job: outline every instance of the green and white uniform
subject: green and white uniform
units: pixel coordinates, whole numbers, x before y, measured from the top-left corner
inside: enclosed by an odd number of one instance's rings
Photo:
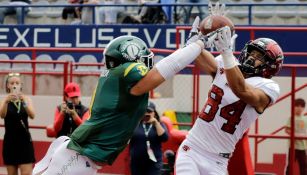
[[[63,136],[58,138],[52,142],[46,154],[43,159],[36,163],[32,173],[34,175],[49,175],[54,174],[77,175],[95,175],[98,168],[96,162],[112,164],[116,158],[127,145],[136,127],[137,127],[147,108],[148,102],[148,93],[137,96],[130,95],[131,88],[146,75],[153,64],[153,54],[148,48],[143,40],[137,37],[126,35],[113,39],[107,46],[104,51],[104,58],[108,71],[103,72],[100,77],[90,105],[90,118],[76,129],[72,134],[70,138]]]
[[[130,94],[130,89],[147,74],[148,68],[142,63],[129,62],[109,70],[102,74],[100,78],[91,102],[90,111],[90,118],[73,132],[70,143],[68,144],[68,148],[74,150],[91,159],[98,162],[105,162],[109,164],[112,164],[116,158],[127,145],[136,127],[139,123],[145,112],[148,104],[148,93],[138,96],[134,96]]]

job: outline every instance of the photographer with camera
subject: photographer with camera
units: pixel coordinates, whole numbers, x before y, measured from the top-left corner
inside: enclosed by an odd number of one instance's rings
[[[162,149],[162,142],[166,142],[168,139],[168,132],[166,127],[161,121],[160,123],[160,118],[156,110],[155,103],[149,102],[146,113],[145,113],[144,117],[136,129],[130,143],[131,170],[131,175],[157,175],[161,174],[163,164],[162,157],[163,156]]]
[[[73,82],[67,84],[64,91],[64,101],[62,104],[58,105],[55,112],[54,123],[54,130],[56,133],[56,137],[65,136],[70,136],[73,131],[82,123],[89,118],[89,111],[87,107],[81,104],[80,98],[81,94],[80,88],[78,84]]]
[[[5,131],[3,142],[3,148],[2,152],[4,163],[6,166],[8,175],[14,175],[18,174],[18,169],[20,169],[21,174],[31,174],[32,170],[32,165],[35,161],[34,152],[31,136],[29,129],[28,118],[34,119],[34,112],[31,99],[27,96],[22,93],[22,85],[21,78],[19,73],[9,73],[5,79],[5,85],[7,96],[1,101],[0,108],[0,116],[4,119]],[[19,147],[22,146],[22,149]]]

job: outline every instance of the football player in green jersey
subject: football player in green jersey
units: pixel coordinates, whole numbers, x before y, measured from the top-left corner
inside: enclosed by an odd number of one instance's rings
[[[190,38],[186,47],[179,49],[159,62],[153,68],[153,53],[149,50],[144,41],[137,37],[131,36],[121,36],[112,40],[105,49],[104,56],[106,62],[107,70],[101,74],[96,88],[93,95],[90,107],[90,118],[76,129],[72,134],[70,138],[64,136],[59,138],[52,143],[45,157],[34,166],[33,175],[39,174],[50,175],[60,174],[73,175],[85,175],[96,174],[97,169],[97,165],[112,164],[116,158],[127,145],[135,129],[138,125],[146,110],[148,102],[148,92],[156,87],[169,78],[174,76],[176,73],[184,68],[200,55],[205,47],[210,47],[215,36],[211,34],[210,36],[199,35],[199,37]]]

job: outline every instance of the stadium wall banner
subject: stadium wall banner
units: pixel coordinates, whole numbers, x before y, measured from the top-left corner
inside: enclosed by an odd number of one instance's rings
[[[77,47],[90,48],[94,47],[99,48],[105,47],[109,41],[116,37],[123,35],[132,35],[140,37],[147,43],[150,48],[172,49],[176,48],[175,39],[176,29],[176,25],[147,25],[142,25],[4,25],[0,26],[0,47],[60,47],[73,48]],[[255,38],[262,37],[269,37],[277,41],[285,52],[307,52],[307,49],[304,44],[307,39],[307,35],[305,35],[305,31],[271,31],[254,31]],[[250,40],[250,31],[241,30],[237,30],[238,37],[235,44],[235,48],[237,51],[241,50],[246,42]],[[287,57],[285,60],[286,63],[294,63],[298,64],[303,63],[307,63],[306,58],[299,56]],[[180,43],[184,43],[188,36],[189,30],[180,30]]]
[[[13,25],[15,26],[0,26],[0,47],[69,47],[67,48],[76,47],[105,47],[109,41],[118,36],[125,35],[135,35],[145,40],[149,47],[156,48],[166,48],[170,49],[175,48],[175,35],[176,31],[174,26],[143,25],[139,26],[131,25],[126,26],[116,25],[110,26],[77,25],[57,26],[27,25],[19,26]],[[183,42],[185,36],[182,34]]]

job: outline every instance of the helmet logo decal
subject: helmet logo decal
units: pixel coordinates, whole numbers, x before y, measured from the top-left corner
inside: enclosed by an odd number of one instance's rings
[[[266,44],[261,41],[258,41],[257,44],[262,47],[266,46],[264,45]]]
[[[141,53],[140,52],[141,48],[139,44],[134,42],[128,42],[124,44],[123,44],[120,49],[121,52],[124,58],[130,61],[132,61],[138,58],[138,56],[139,58]]]

